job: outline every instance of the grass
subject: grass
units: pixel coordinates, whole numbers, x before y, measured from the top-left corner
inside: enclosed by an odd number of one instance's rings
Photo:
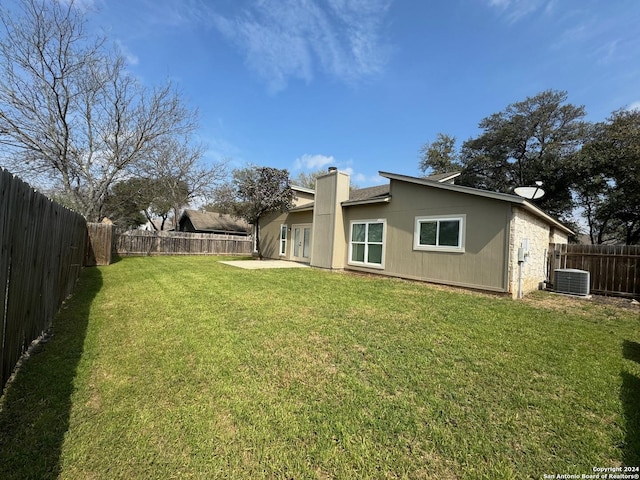
[[[108,267],[85,269],[77,290],[54,322],[52,338],[37,349],[5,393],[0,412],[0,478],[126,479],[211,478],[542,478],[544,474],[589,474],[593,468],[640,464],[640,321],[638,312],[537,294],[523,302],[390,279],[333,273],[314,269],[249,271],[229,267],[210,257],[185,258],[128,258]]]

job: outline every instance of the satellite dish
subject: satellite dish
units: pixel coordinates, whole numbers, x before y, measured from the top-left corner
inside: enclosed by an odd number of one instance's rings
[[[515,187],[514,191],[517,195],[531,200],[539,199],[545,194],[544,190],[540,188],[542,182],[536,182],[537,186],[533,187]]]

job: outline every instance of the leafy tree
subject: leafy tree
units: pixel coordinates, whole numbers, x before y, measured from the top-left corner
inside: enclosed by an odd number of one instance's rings
[[[104,210],[106,216],[118,226],[126,228],[134,228],[146,222],[148,217],[142,213],[152,201],[154,187],[153,182],[147,179],[134,178],[119,182],[113,185],[105,201]]]
[[[456,171],[461,169],[460,158],[455,146],[456,142],[456,138],[447,134],[438,133],[435,141],[431,143],[425,143],[420,150],[420,158],[419,167],[424,175],[429,175],[445,173]]]
[[[546,195],[538,202],[542,208],[566,221],[573,208],[571,189],[575,171],[572,159],[584,140],[586,125],[583,120],[585,114],[584,107],[567,103],[567,92],[547,90],[525,100],[511,104],[504,111],[490,115],[481,121],[479,125],[484,131],[479,137],[468,140],[462,145],[461,162],[464,168],[460,183],[495,191],[511,193],[514,187],[530,185],[539,180],[543,182]]]
[[[574,159],[576,170],[581,173],[574,177],[573,191],[582,216],[586,221],[591,244],[600,244],[615,241],[611,234],[611,212],[606,208],[610,187],[608,179],[604,172],[605,162],[597,151],[596,142],[602,135],[606,123],[594,123],[590,128],[585,143]]]
[[[170,218],[174,220],[177,216],[175,208],[175,197],[184,198],[188,195],[189,187],[185,182],[175,179],[162,178],[158,179],[152,178],[131,178],[113,185],[105,201],[104,212],[116,225],[129,228],[138,226],[148,221],[154,229],[158,230],[154,220],[159,218],[161,222],[159,230],[164,230],[165,224]],[[172,183],[172,190],[167,189],[168,183]]]
[[[578,158],[578,165],[581,170],[583,181],[577,184],[576,191],[584,208],[584,215],[589,225],[591,239],[592,243],[602,243],[611,240],[629,245],[640,243],[640,110],[620,110],[613,113],[608,120],[595,126],[593,134],[583,147]]]
[[[278,169],[270,167],[263,167],[251,166],[246,168],[233,170],[231,183],[217,189],[215,206],[220,211],[243,218],[249,223],[254,225],[256,238],[256,248],[261,259],[262,253],[260,243],[260,220],[264,215],[274,212],[285,212],[293,206],[294,193],[290,186],[288,170],[284,169]]]
[[[67,203],[90,220],[100,220],[110,186],[139,172],[142,162],[173,138],[188,138],[197,128],[196,114],[187,108],[170,83],[150,90],[142,87],[127,71],[123,55],[106,49],[104,39],[91,37],[85,30],[86,20],[74,1],[20,0],[21,11],[16,13],[0,6],[0,142],[3,146],[3,159],[14,172],[37,184],[46,185],[55,184]]]

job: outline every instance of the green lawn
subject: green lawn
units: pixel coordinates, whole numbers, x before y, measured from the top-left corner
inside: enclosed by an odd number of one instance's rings
[[[593,467],[640,466],[640,320],[637,312],[539,293],[524,302],[384,278],[334,273],[312,269],[244,271],[218,263],[213,257],[129,258],[107,267],[85,269],[77,291],[54,322],[53,336],[33,354],[6,393],[0,411],[0,478],[131,479],[206,478],[488,478],[543,478],[543,474],[590,474]]]

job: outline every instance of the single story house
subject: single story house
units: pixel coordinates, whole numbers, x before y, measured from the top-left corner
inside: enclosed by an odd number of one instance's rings
[[[385,172],[378,173],[390,183],[351,191],[349,174],[331,168],[328,173],[316,179],[316,191],[294,187],[297,197],[294,207],[285,213],[274,213],[260,220],[261,249],[264,257],[304,262],[318,268],[351,270],[511,294],[515,297],[539,288],[546,276],[547,249],[550,243],[566,243],[572,231],[527,200],[517,196],[455,185],[456,173],[421,178]]]
[[[185,232],[236,235],[240,235],[247,236],[251,234],[251,227],[245,220],[235,218],[229,215],[215,212],[192,210],[187,209],[181,215],[178,221],[178,231]]]

